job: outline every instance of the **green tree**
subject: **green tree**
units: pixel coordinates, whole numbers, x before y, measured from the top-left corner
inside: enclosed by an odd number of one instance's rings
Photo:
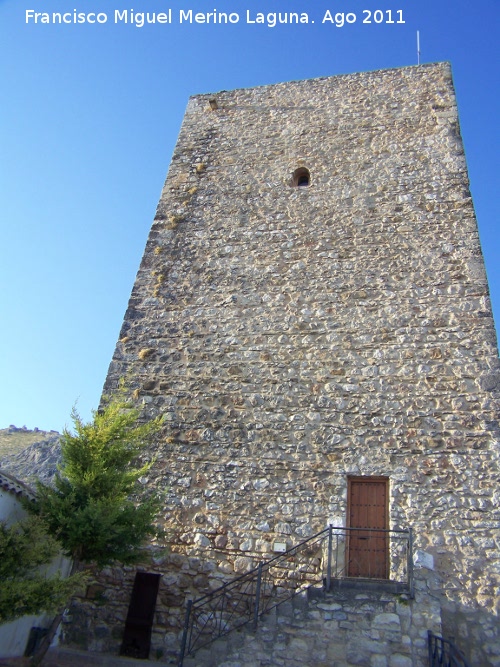
[[[138,480],[148,472],[151,462],[142,465],[137,462],[140,455],[162,428],[162,419],[158,418],[141,424],[139,411],[124,399],[124,384],[116,395],[104,401],[100,410],[93,411],[91,421],[84,423],[76,410],[72,411],[74,434],[65,428],[61,438],[61,464],[53,486],[37,483],[37,501],[28,508],[39,516],[49,531],[62,546],[65,553],[73,559],[75,569],[82,563],[103,567],[114,562],[130,563],[140,559],[142,546],[151,537],[158,535],[155,520],[160,505],[157,495],[147,493]],[[46,636],[32,658],[31,665],[39,665],[56,631],[62,617],[60,613],[54,620]]]
[[[139,420],[139,411],[124,400],[120,395],[108,400],[99,411],[94,411],[90,422],[84,423],[75,409],[72,413],[74,433],[64,430],[61,440],[62,461],[53,487],[37,483],[37,501],[33,509],[45,523],[49,532],[60,542],[65,552],[77,562],[92,563],[102,567],[113,562],[130,563],[138,559],[143,545],[147,539],[157,534],[154,521],[159,508],[158,497],[147,494],[138,479],[147,473],[151,463],[141,465],[137,463],[138,456],[162,427],[161,417],[142,424]]]
[[[63,580],[59,574],[48,575],[43,566],[48,564],[60,550],[60,546],[56,540],[47,533],[41,521],[35,517],[28,517],[9,527],[5,522],[0,523],[0,616],[0,624],[31,614],[37,615],[43,612],[51,613],[61,608],[82,582],[82,574],[77,574]]]

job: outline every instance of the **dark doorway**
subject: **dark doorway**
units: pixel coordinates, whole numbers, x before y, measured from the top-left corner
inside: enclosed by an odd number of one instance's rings
[[[348,527],[355,530],[348,530],[347,551],[347,572],[349,577],[387,579],[388,571],[388,535],[385,531],[388,525],[388,479],[380,477],[354,477],[348,479]]]
[[[143,659],[147,659],[149,655],[152,628],[158,590],[161,575],[157,574],[138,572],[135,577],[134,583],[129,606],[122,645],[120,651],[120,655]]]

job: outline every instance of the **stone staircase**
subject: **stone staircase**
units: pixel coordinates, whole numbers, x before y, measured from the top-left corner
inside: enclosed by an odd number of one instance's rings
[[[433,628],[439,631],[440,621],[439,608],[430,596],[416,596],[422,598],[417,602],[400,595],[357,582],[356,586],[345,585],[330,593],[312,589],[283,603],[264,616],[255,632],[248,626],[233,632],[197,651],[194,657],[184,658],[184,667],[353,667],[357,666],[376,667],[422,667],[427,665],[427,633],[430,619],[434,619]]]

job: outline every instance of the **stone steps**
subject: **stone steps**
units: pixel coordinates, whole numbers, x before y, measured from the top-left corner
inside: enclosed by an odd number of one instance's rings
[[[428,625],[420,613],[413,612],[414,602],[394,593],[345,587],[327,594],[312,590],[280,605],[262,618],[256,633],[248,625],[216,641],[184,660],[184,667],[357,667],[422,667],[427,664],[427,651],[426,640]],[[430,598],[430,612],[437,613],[436,620],[439,626],[439,612]]]

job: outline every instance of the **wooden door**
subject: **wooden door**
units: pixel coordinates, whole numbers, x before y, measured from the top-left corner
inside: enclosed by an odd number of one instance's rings
[[[142,572],[138,572],[135,577],[134,584],[130,601],[120,655],[144,659],[149,657],[151,634],[157,595],[161,575]]]
[[[388,534],[384,531],[388,526],[388,479],[379,477],[354,477],[348,479],[348,528],[354,529],[348,531],[347,548],[348,576],[353,577],[382,579],[386,579],[388,572]]]

